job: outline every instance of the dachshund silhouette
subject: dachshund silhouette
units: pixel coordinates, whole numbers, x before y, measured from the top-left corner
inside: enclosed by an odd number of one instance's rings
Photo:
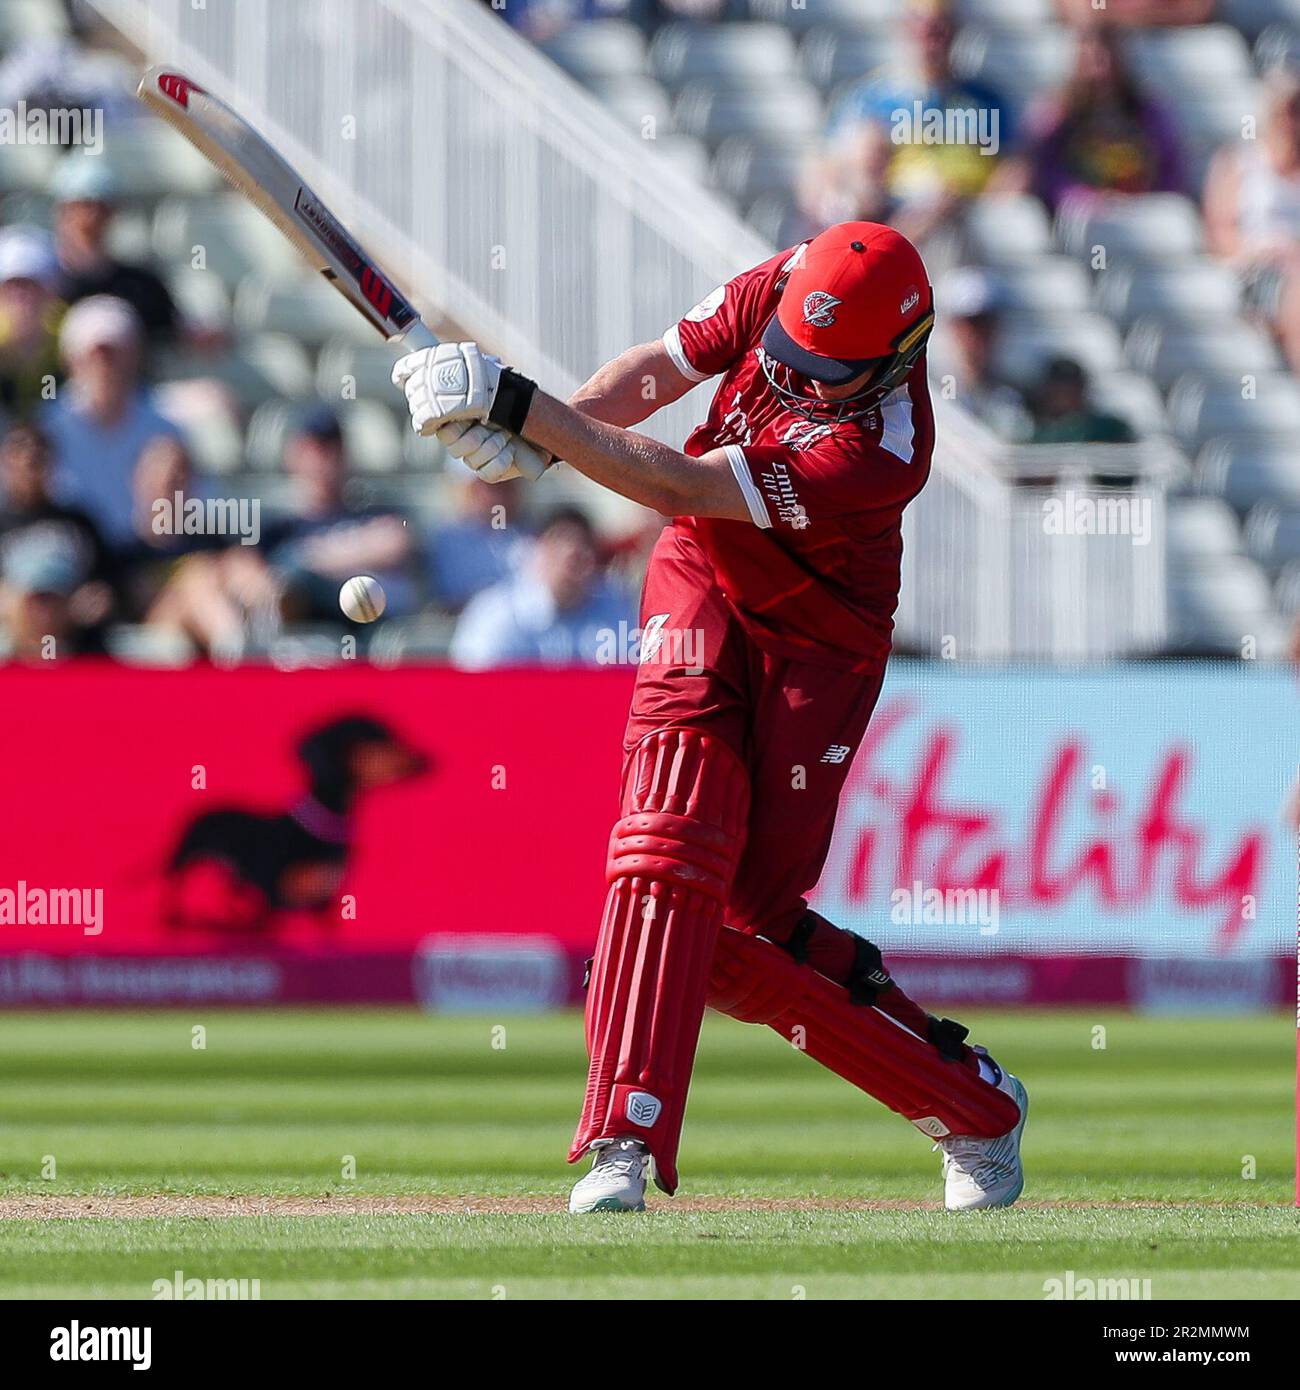
[[[355,714],[335,719],[305,734],[296,748],[308,776],[308,792],[282,814],[264,814],[241,808],[218,809],[199,815],[186,827],[168,863],[163,915],[169,927],[245,933],[273,932],[277,914],[290,910],[315,912],[326,925],[339,905],[339,891],[352,843],[352,810],[360,795],[428,772],[431,760],[377,719]]]

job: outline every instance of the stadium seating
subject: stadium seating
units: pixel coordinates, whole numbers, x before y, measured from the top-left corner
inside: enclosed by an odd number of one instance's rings
[[[1220,19],[1239,29],[1250,39],[1256,39],[1273,24],[1289,24],[1300,29],[1300,0],[1219,0],[1216,13]]]
[[[1253,639],[1260,656],[1276,657],[1284,639],[1281,624],[1273,607],[1270,587],[1261,569],[1252,561],[1241,556],[1203,557],[1194,564],[1170,567],[1170,603],[1172,622],[1171,646],[1200,654],[1242,655],[1243,639]]]
[[[1212,638],[1228,615],[1269,606],[1268,575],[1281,611],[1300,612],[1300,389],[1266,330],[1246,311],[1233,268],[1210,256],[1195,196],[1158,194],[1051,215],[1029,194],[997,191],[973,200],[944,256],[991,269],[1007,319],[996,366],[1012,381],[1029,388],[1051,355],[1074,357],[1092,374],[1092,399],[1149,438],[1166,438],[1185,453],[1191,489],[1170,499],[1170,603],[1179,615],[1179,644],[1194,647],[1198,622]],[[425,512],[436,512],[443,489],[440,452],[405,432],[387,387],[391,355],[339,299],[305,273],[290,246],[184,143],[156,122],[119,122],[111,139],[112,165],[124,192],[114,240],[125,253],[159,263],[187,319],[218,340],[212,347],[180,347],[156,363],[155,374],[167,392],[200,378],[221,394],[177,396],[198,468],[229,482],[255,476],[268,486],[279,470],[288,406],[318,396],[339,405],[360,474]],[[900,61],[898,0],[730,0],[723,20],[642,23],[650,8],[572,25],[544,41],[543,53],[689,176],[712,187],[774,240],[790,225],[798,180],[846,89],[873,69]],[[1219,0],[1213,24],[1130,32],[1123,41],[1140,82],[1170,106],[1196,183],[1215,149],[1240,134],[1242,117],[1257,113],[1260,73],[1281,60],[1300,61],[1300,0]],[[1050,0],[957,0],[961,29],[954,56],[959,72],[1005,93],[1015,119],[1069,73],[1074,43]],[[47,217],[52,151],[17,145],[0,157],[0,221]],[[0,53],[22,40],[66,34],[66,9],[50,0],[5,0],[0,6]],[[1210,575],[1225,585],[1217,607]]]
[[[1242,382],[1206,379],[1190,375],[1181,378],[1169,393],[1168,406],[1174,432],[1189,449],[1197,449],[1221,436],[1282,437],[1293,442],[1300,427],[1300,387],[1292,376],[1278,372],[1260,378],[1246,387]]]
[[[1300,456],[1289,439],[1259,439],[1248,436],[1214,438],[1202,451],[1196,462],[1197,487],[1200,492],[1221,497],[1243,514],[1262,501],[1272,500],[1290,506],[1300,506]]]
[[[859,29],[880,30],[897,24],[897,0],[818,0],[812,4],[794,5],[788,0],[745,0],[748,17],[755,21],[780,23],[789,27],[795,34],[822,25],[829,25],[849,31]]]
[[[1208,259],[1199,259],[1168,268],[1148,265],[1122,264],[1096,277],[1095,306],[1122,325],[1130,326],[1139,318],[1150,317],[1160,322],[1231,322],[1240,310],[1240,291],[1237,279],[1226,266]]]
[[[1300,393],[1269,334],[1243,310],[1239,281],[1230,267],[1208,255],[1198,202],[1183,194],[1156,194],[1064,213],[1054,223],[1036,198],[997,192],[973,201],[966,211],[958,256],[991,269],[1006,318],[995,365],[1008,379],[1029,388],[1049,355],[1072,356],[1092,374],[1096,405],[1123,417],[1145,438],[1170,438],[1195,460],[1193,494],[1174,493],[1169,514],[1171,564],[1187,569],[1201,550],[1228,596],[1216,607],[1204,572],[1170,585],[1183,645],[1196,646],[1195,625],[1204,622],[1212,647],[1227,616],[1268,606],[1267,585],[1252,555],[1289,574],[1294,508],[1300,507]],[[772,240],[788,226],[796,182],[839,96],[857,79],[900,58],[897,6],[886,0],[818,0],[794,8],[785,0],[744,0],[727,23],[670,22],[647,32],[615,19],[575,26],[546,50],[632,124],[651,114],[661,133],[672,123],[677,159],[702,174]],[[1300,63],[1300,0],[1221,0],[1214,24],[1128,32],[1123,41],[1138,82],[1169,106],[1183,141],[1195,191],[1216,148],[1240,136],[1243,118],[1258,114],[1258,74],[1288,57]],[[1006,94],[1015,113],[1058,86],[1070,71],[1075,39],[1057,20],[1053,0],[960,0],[954,62],[959,72]]]
[[[62,37],[68,30],[68,16],[62,5],[45,0],[6,0],[0,11],[0,50],[25,39],[45,39]]]
[[[1236,555],[1241,552],[1241,533],[1236,516],[1230,507],[1220,498],[1191,496],[1174,498],[1167,512],[1167,549],[1171,565],[1185,565],[1203,559]]]
[[[588,83],[603,79],[619,79],[639,75],[645,67],[646,43],[641,31],[632,23],[616,19],[608,19],[571,27],[548,42],[543,48],[550,58],[576,79]]]
[[[1065,29],[981,29],[965,33],[956,48],[955,61],[964,74],[1008,95],[1017,107],[1022,107],[1031,99],[1058,86],[1068,76],[1074,52],[1074,36]],[[1002,25],[1003,19],[993,21]]]
[[[1247,552],[1269,573],[1275,576],[1287,565],[1300,559],[1300,507],[1281,507],[1268,501],[1255,507],[1247,518],[1244,531]]]

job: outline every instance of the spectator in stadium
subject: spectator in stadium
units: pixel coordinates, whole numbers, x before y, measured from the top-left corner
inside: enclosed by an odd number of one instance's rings
[[[83,592],[90,578],[89,558],[66,531],[30,526],[10,538],[0,551],[0,647],[7,659],[25,662],[60,660],[96,648],[93,634],[96,624],[82,621],[78,614],[77,596]]]
[[[88,514],[78,508],[64,505],[54,499],[51,491],[52,459],[50,441],[39,428],[30,424],[20,424],[11,428],[0,441],[0,545],[20,531],[39,525],[45,530],[66,532],[74,546],[86,555],[90,576],[105,582],[110,577],[110,557],[99,531]]]
[[[936,352],[931,362],[931,378],[938,386],[940,394],[958,402],[1004,439],[1016,441],[1026,439],[1033,425],[1022,392],[998,377],[993,366],[1002,320],[998,286],[985,270],[966,266],[944,278],[939,298],[945,309],[947,355]]]
[[[576,23],[607,18],[628,19],[647,24],[660,17],[671,17],[675,12],[702,19],[716,19],[726,0],[483,0],[494,12],[536,44],[542,43]]]
[[[1051,211],[1112,196],[1184,191],[1186,185],[1180,145],[1172,118],[1163,105],[1143,93],[1128,68],[1116,29],[1098,22],[1080,29],[1073,72],[1061,92],[1040,103],[1027,118],[1024,158],[1008,173],[1003,186],[1025,188],[1039,196]]]
[[[124,619],[134,622],[144,621],[183,570],[186,556],[216,550],[228,542],[224,537],[184,531],[183,527],[161,524],[172,512],[159,513],[155,505],[161,500],[170,504],[177,494],[192,495],[192,466],[188,452],[180,439],[167,433],[151,439],[142,449],[131,480],[132,516],[132,537],[118,545],[114,554]]]
[[[29,558],[18,561],[20,572],[29,574],[38,568],[34,555],[43,554],[42,565],[73,573],[79,580],[68,596],[68,619],[76,630],[77,647],[98,650],[102,645],[103,631],[115,607],[112,560],[95,526],[84,512],[58,503],[49,492],[52,467],[50,444],[38,428],[27,423],[14,426],[0,442],[0,559],[16,546]]]
[[[1058,357],[1050,361],[1033,396],[1034,425],[1029,441],[1033,444],[1113,444],[1134,442],[1135,435],[1131,427],[1119,417],[1096,408],[1089,401],[1088,378],[1080,364],[1068,358]]]
[[[1204,204],[1207,238],[1210,250],[1235,266],[1242,279],[1245,301],[1276,331],[1293,370],[1300,371],[1300,75],[1278,72],[1266,79],[1264,111],[1259,139],[1228,146],[1216,155],[1207,177]]]
[[[47,236],[36,228],[19,226],[0,230],[0,413],[15,419],[30,418],[52,394],[51,388],[59,376],[58,323],[64,307],[56,295],[57,263]]]
[[[951,203],[942,191],[908,198],[897,196],[890,190],[889,173],[895,148],[883,126],[869,122],[858,124],[806,159],[800,172],[795,203],[782,226],[778,241],[787,246],[813,237],[828,226],[844,220],[865,220],[891,225],[917,244],[923,244],[944,224],[951,210]]]
[[[839,141],[811,151],[802,161],[794,191],[795,197],[780,225],[775,241],[784,246],[811,239],[827,226],[852,217],[890,224],[898,209],[898,201],[888,190],[887,171],[893,153],[886,134],[878,127],[866,123]]]
[[[897,198],[926,203],[936,224],[956,215],[968,199],[984,190],[1013,139],[1010,109],[1002,96],[983,84],[958,77],[952,67],[952,50],[957,30],[949,0],[910,0],[904,27],[910,59],[907,71],[879,70],[855,85],[833,111],[828,132],[834,146],[850,151],[862,125],[873,125],[888,134],[893,150],[888,173],[889,191]],[[942,122],[943,139],[931,139],[931,128]],[[919,128],[916,119],[918,104],[923,117]]]
[[[562,507],[541,527],[527,563],[518,573],[481,592],[468,604],[455,630],[450,649],[451,661],[465,669],[482,669],[519,664],[592,665],[614,659],[622,649],[620,635],[637,629],[635,609],[627,594],[617,590],[602,574],[595,534],[589,518],[578,508]]]
[[[1208,23],[1213,16],[1216,0],[1105,0],[1104,10],[1110,24],[1132,27],[1197,25]],[[1068,23],[1081,25],[1095,20],[1099,7],[1098,0],[1057,0],[1057,9],[1061,19]]]
[[[277,580],[256,548],[228,535],[192,534],[157,525],[156,501],[196,495],[190,456],[180,441],[171,436],[158,436],[143,449],[133,480],[134,540],[117,554],[121,618],[181,637],[197,652],[231,659],[243,652],[253,627],[261,634],[278,631],[280,590]]]
[[[418,554],[413,529],[395,508],[354,506],[346,497],[347,460],[340,419],[325,404],[310,407],[301,417],[285,451],[285,469],[296,488],[297,504],[294,514],[272,521],[263,532],[263,551],[280,584],[285,617],[343,623],[338,597],[340,585],[353,575],[370,574],[382,584],[387,598],[387,614],[401,616],[416,607]]]
[[[431,596],[440,608],[457,614],[475,594],[507,578],[518,567],[527,536],[519,518],[522,498],[516,479],[492,487],[478,479],[470,469],[457,462],[451,515],[431,531],[429,550],[429,575]]]
[[[92,517],[110,546],[129,543],[133,536],[133,479],[141,452],[156,435],[180,436],[178,428],[158,411],[140,380],[140,361],[145,336],[137,313],[127,302],[110,296],[93,296],[73,306],[65,316],[60,333],[60,346],[69,378],[44,413],[42,422],[53,442],[56,463],[55,494],[66,503],[83,508]]]
[[[62,298],[69,304],[94,296],[109,295],[129,303],[136,312],[151,342],[165,341],[176,333],[180,319],[171,295],[160,278],[147,267],[121,261],[111,253],[108,240],[116,209],[117,185],[104,158],[78,152],[64,156],[50,186],[55,199],[54,228]]]
[[[141,117],[141,110],[122,74],[120,63],[105,62],[105,52],[86,43],[82,38],[52,34],[41,24],[34,30],[27,28],[33,6],[4,5],[4,11],[15,10],[14,25],[4,24],[3,59],[0,63],[0,107],[11,111],[24,101],[28,108],[89,110],[102,120],[82,137],[82,143],[93,147],[96,139],[102,140],[104,126],[128,123]]]

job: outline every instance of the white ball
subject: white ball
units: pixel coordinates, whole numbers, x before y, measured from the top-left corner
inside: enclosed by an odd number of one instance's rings
[[[383,612],[386,605],[386,596],[379,582],[371,576],[363,575],[349,578],[340,589],[339,600],[341,610],[350,620],[360,623],[374,622]]]

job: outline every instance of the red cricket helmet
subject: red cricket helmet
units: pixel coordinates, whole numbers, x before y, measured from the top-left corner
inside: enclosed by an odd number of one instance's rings
[[[845,222],[828,228],[794,254],[776,312],[763,334],[762,351],[769,382],[782,396],[796,397],[802,405],[844,406],[844,401],[822,401],[794,389],[787,375],[792,372],[824,385],[839,386],[874,368],[873,376],[850,400],[860,410],[870,409],[903,382],[923,351],[934,323],[933,294],[922,259],[913,245],[892,227],[870,222]],[[770,366],[774,363],[787,369],[786,381],[779,381]]]

